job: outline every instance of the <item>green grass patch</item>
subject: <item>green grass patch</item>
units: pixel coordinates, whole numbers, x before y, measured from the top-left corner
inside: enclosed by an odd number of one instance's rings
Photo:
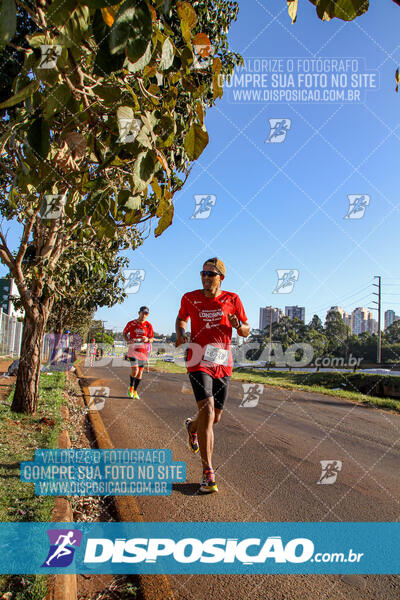
[[[400,412],[400,400],[384,396],[386,386],[392,385],[396,390],[400,384],[400,377],[360,373],[310,372],[266,371],[261,372],[257,369],[248,369],[242,368],[234,370],[232,379],[269,385],[289,389],[309,391],[344,398],[357,403],[374,405],[381,408],[388,408]],[[374,395],[374,393],[382,393],[382,396]]]
[[[176,373],[186,373],[186,367],[181,366],[176,364],[173,362],[165,362],[161,360],[157,360],[153,363],[151,363],[151,367],[161,372]]]
[[[373,405],[382,408],[388,408],[400,412],[400,400],[389,397],[388,388],[392,388],[400,393],[400,377],[367,373],[319,372],[260,371],[259,369],[241,368],[233,370],[232,379],[249,382],[262,383],[267,385],[289,389],[306,391],[344,398],[357,403]],[[157,360],[153,366],[158,371],[172,373],[185,373],[186,369],[174,363]]]
[[[34,484],[21,482],[20,477],[20,462],[33,460],[35,450],[39,448],[56,448],[62,423],[60,408],[64,400],[62,392],[65,385],[65,373],[57,372],[48,375],[41,375],[39,392],[40,398],[35,416],[12,412],[10,408],[13,395],[12,391],[8,399],[0,402],[0,522],[51,522],[51,512],[54,502],[53,497],[35,495]],[[43,600],[46,593],[46,577],[33,575],[25,576],[0,575],[0,593],[10,592],[12,600]]]

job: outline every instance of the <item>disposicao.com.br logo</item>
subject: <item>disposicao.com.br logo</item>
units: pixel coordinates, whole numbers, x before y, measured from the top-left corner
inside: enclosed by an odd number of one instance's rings
[[[50,529],[46,531],[49,538],[50,546],[47,556],[42,566],[55,568],[66,567],[72,564],[74,556],[75,548],[80,546],[82,538],[82,531],[75,529]]]
[[[323,553],[319,552],[314,555],[314,544],[309,538],[293,538],[285,544],[280,536],[270,536],[266,539],[258,538],[248,538],[240,540],[235,538],[211,538],[204,540],[193,538],[184,538],[177,541],[169,538],[137,538],[112,540],[108,538],[91,538],[87,541],[84,559],[84,563],[105,563],[109,561],[113,563],[156,563],[159,559],[163,560],[167,557],[172,558],[176,563],[185,564],[200,562],[209,564],[238,562],[245,565],[260,564],[270,560],[276,563],[292,563],[296,564],[308,562],[359,562],[364,553],[357,553],[350,549],[347,554],[338,552],[332,553]]]
[[[400,574],[400,522],[361,523],[345,522],[158,522],[117,522],[43,523],[0,523],[0,573],[16,574],[35,573],[126,574],[130,573],[155,574],[328,574]]]

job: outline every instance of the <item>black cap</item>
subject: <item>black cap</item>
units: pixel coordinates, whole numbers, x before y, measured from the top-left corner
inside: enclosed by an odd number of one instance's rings
[[[139,312],[148,312],[149,314],[149,308],[146,306],[141,306],[139,310]]]

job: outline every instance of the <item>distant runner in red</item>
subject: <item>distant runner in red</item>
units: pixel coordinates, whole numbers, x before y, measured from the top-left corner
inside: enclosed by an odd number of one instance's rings
[[[147,321],[149,310],[148,306],[141,306],[139,312],[139,318],[128,322],[123,332],[124,339],[128,342],[128,358],[131,363],[130,385],[128,391],[128,396],[135,399],[140,399],[137,389],[141,381],[144,367],[148,360],[148,355],[154,335],[153,328],[151,324]]]
[[[185,425],[189,438],[189,446],[193,453],[200,451],[203,467],[203,475],[200,492],[209,493],[218,491],[212,464],[212,457],[214,440],[213,425],[220,421],[227,394],[233,363],[231,349],[232,328],[235,328],[240,336],[245,337],[249,335],[250,327],[241,300],[237,294],[221,290],[221,283],[225,277],[225,264],[216,257],[206,260],[200,273],[203,288],[184,294],[176,322],[176,347],[188,342],[185,335],[188,318],[191,318],[191,336],[187,356],[187,370],[197,404],[198,414],[196,419],[186,418]]]

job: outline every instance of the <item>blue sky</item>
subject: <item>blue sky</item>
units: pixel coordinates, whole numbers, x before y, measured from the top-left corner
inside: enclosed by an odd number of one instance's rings
[[[400,158],[400,95],[395,93],[394,72],[400,61],[398,34],[400,8],[390,0],[373,1],[367,14],[351,23],[336,20],[322,22],[317,18],[314,6],[307,0],[300,0],[297,23],[291,26],[284,0],[239,0],[239,15],[230,32],[230,46],[246,59],[255,58],[293,59],[344,58],[356,59],[360,72],[374,73],[376,89],[362,90],[359,102],[234,102],[232,89],[226,90],[224,96],[207,114],[206,123],[211,142],[194,166],[185,187],[175,198],[175,215],[173,225],[157,240],[152,233],[141,248],[128,254],[131,269],[144,269],[145,277],[137,293],[130,293],[124,304],[99,310],[95,317],[106,321],[106,328],[122,328],[128,320],[136,317],[139,306],[146,303],[150,308],[150,320],[157,332],[172,333],[181,295],[200,286],[199,272],[206,257],[219,256],[225,263],[228,272],[222,288],[239,293],[253,328],[257,328],[260,306],[302,305],[306,307],[306,322],[316,312],[323,320],[329,306],[338,304],[351,311],[355,306],[372,306],[373,275],[383,275],[383,309],[392,308],[400,315],[400,276],[396,250],[400,228],[397,193]],[[299,276],[291,294],[273,294],[277,281],[277,268],[298,270]],[[207,219],[191,219],[197,194],[215,194],[216,203]],[[270,131],[269,119],[291,119],[290,128],[283,143],[265,143]],[[370,201],[361,219],[345,219],[351,195],[369,195]]]
[[[361,101],[350,103],[234,103],[231,89],[225,91],[224,97],[208,113],[206,123],[210,138],[209,145],[194,166],[186,186],[175,198],[176,213],[173,225],[156,241],[152,235],[139,250],[129,255],[131,269],[145,269],[145,278],[137,293],[131,293],[123,305],[98,311],[97,318],[107,319],[106,327],[119,327],[135,316],[140,305],[147,303],[155,330],[166,333],[172,331],[181,296],[186,291],[200,287],[199,273],[204,259],[216,255],[224,260],[228,271],[223,288],[240,293],[252,327],[258,327],[259,307],[268,305],[279,306],[298,304],[306,307],[306,321],[316,312],[324,319],[326,311],[331,305],[339,304],[350,310],[357,306],[373,306],[373,275],[382,275],[384,309],[393,307],[399,314],[400,286],[400,278],[396,249],[399,227],[396,172],[400,163],[400,96],[394,92],[394,72],[400,61],[398,39],[400,8],[389,0],[373,3],[366,15],[350,23],[340,21],[320,22],[310,2],[300,2],[298,21],[292,26],[287,15],[285,2],[278,0],[249,0],[239,2],[239,16],[230,33],[231,47],[247,58],[358,58],[361,72],[375,72],[377,87],[361,93]],[[298,269],[299,277],[291,294],[272,294],[278,281],[276,269]],[[291,127],[283,143],[266,143],[270,118],[291,119]],[[194,194],[214,194],[217,202],[207,219],[190,219],[195,205]],[[361,219],[344,219],[349,205],[348,194],[369,194],[370,203]]]

